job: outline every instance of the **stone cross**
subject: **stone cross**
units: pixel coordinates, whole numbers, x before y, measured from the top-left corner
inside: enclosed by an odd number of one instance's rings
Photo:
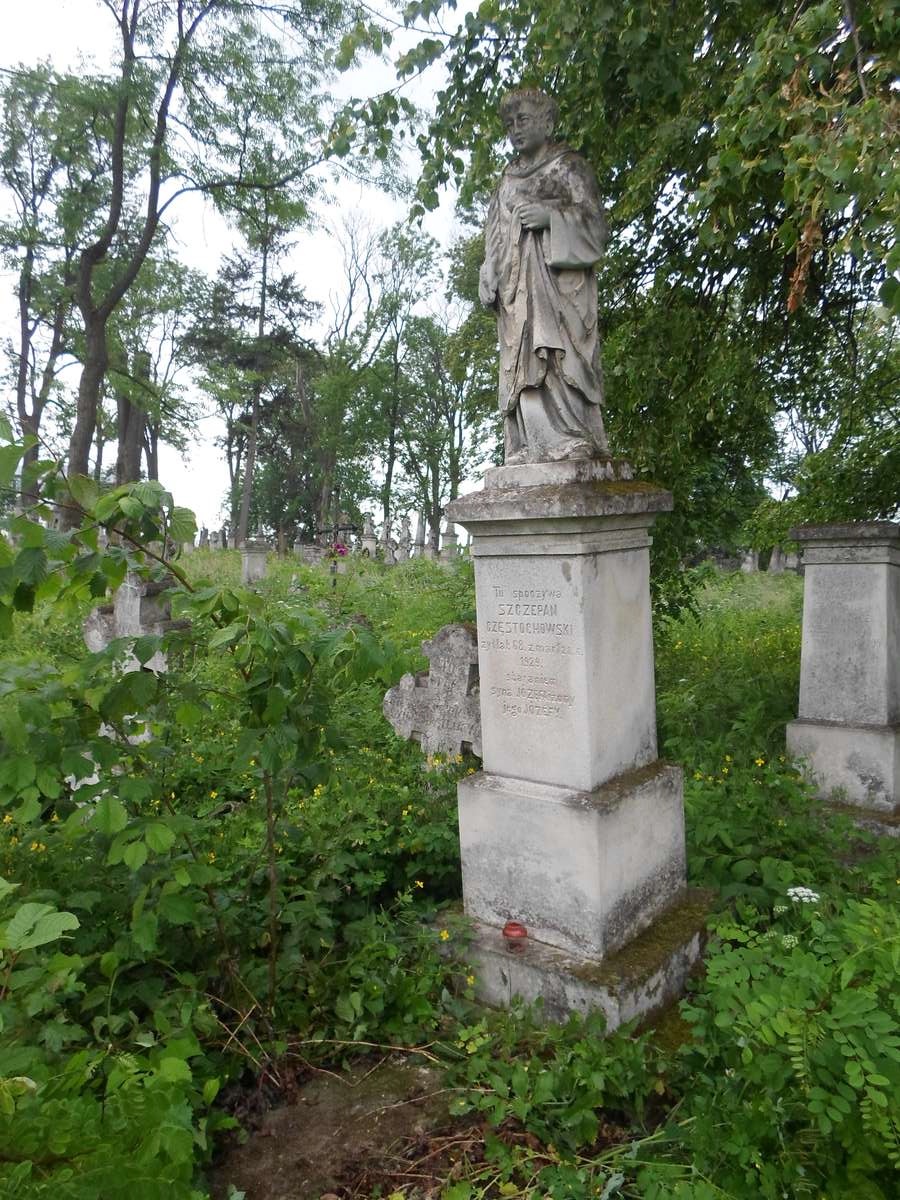
[[[399,736],[419,743],[424,753],[456,755],[466,751],[481,756],[481,721],[480,712],[477,637],[472,627],[459,624],[443,626],[431,640],[422,644],[422,651],[429,660],[430,670],[415,675],[407,674],[385,695],[383,713]]]

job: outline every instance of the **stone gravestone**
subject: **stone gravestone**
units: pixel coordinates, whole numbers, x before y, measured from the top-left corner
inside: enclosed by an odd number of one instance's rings
[[[220,549],[220,532],[217,530],[213,530],[210,535],[209,540],[209,545],[212,550],[216,550]]]
[[[483,761],[483,771],[458,783],[464,907],[476,933],[466,950],[482,1000],[499,1005],[542,998],[546,1017],[563,1020],[570,1012],[602,1008],[610,1028],[673,1000],[701,952],[706,899],[687,891],[681,769],[657,758],[654,669],[649,584],[649,531],[658,513],[672,509],[671,494],[650,482],[635,482],[629,465],[611,460],[603,427],[595,265],[602,253],[606,227],[594,174],[583,158],[552,140],[555,103],[531,88],[506,96],[501,113],[518,156],[506,167],[488,214],[479,296],[498,313],[500,405],[504,420],[506,465],[486,472],[483,490],[452,501],[446,517],[470,531],[475,572]],[[511,921],[528,929],[519,953],[508,953],[502,930]]]
[[[198,549],[205,549],[209,547],[209,532],[206,527],[202,527],[200,531]]]
[[[425,541],[425,520],[423,514],[418,514],[413,549],[413,556],[420,557],[424,555]]]
[[[900,522],[884,522],[798,527],[790,535],[801,543],[805,578],[798,719],[787,725],[787,749],[805,761],[807,770],[826,798],[843,800],[861,811],[884,817],[880,831],[900,833],[900,802]]]
[[[245,540],[241,548],[241,581],[246,586],[251,586],[255,583],[265,578],[267,570],[267,559],[269,548],[267,541],[263,537],[256,536]]]
[[[153,635],[160,636],[172,629],[187,627],[187,622],[172,621],[169,602],[164,594],[173,582],[170,576],[168,580],[145,580],[133,572],[129,572],[114,596],[112,604],[101,605],[89,614],[83,625],[84,640],[89,650],[99,652],[115,639],[129,637],[136,638]],[[159,650],[145,665],[146,669],[162,674],[168,669],[165,653]],[[131,656],[125,663],[123,669],[127,671],[139,669],[140,664]]]
[[[401,526],[400,535],[397,544],[396,559],[398,563],[407,561],[411,557],[412,539],[409,516],[405,515],[401,520]]]
[[[454,524],[448,520],[443,533],[442,544],[439,557],[442,562],[455,562],[458,556],[457,545],[457,536]]]
[[[443,754],[454,756],[466,751],[481,756],[481,736],[477,637],[470,626],[452,624],[442,628],[433,638],[422,645],[422,651],[429,660],[429,670],[416,675],[408,674],[385,695],[383,713],[400,737],[417,741],[426,755]]]
[[[740,568],[740,571],[746,574],[758,572],[758,552],[751,550],[743,551]]]
[[[377,542],[373,519],[370,514],[365,514],[363,530],[361,538],[361,550],[364,555],[372,559],[376,558]]]

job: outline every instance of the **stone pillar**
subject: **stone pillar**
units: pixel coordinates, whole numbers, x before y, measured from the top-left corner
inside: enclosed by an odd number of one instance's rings
[[[251,586],[266,576],[267,566],[268,545],[264,538],[255,537],[246,539],[241,548],[241,575],[242,583],[246,586]]]
[[[876,812],[900,815],[900,523],[887,521],[840,525],[802,526],[790,532],[802,547],[805,578],[799,716],[787,726],[787,749],[806,761],[807,769],[824,795]]]
[[[700,951],[703,905],[686,888],[681,769],[658,761],[649,583],[649,530],[657,514],[671,509],[671,495],[651,484],[633,482],[627,465],[594,461],[495,468],[486,473],[484,490],[452,502],[447,516],[470,531],[475,572],[484,771],[461,781],[458,791],[464,906],[477,927],[473,954],[482,999],[507,1005],[516,993],[529,1000],[543,996],[546,1014],[556,1020],[571,1011],[601,1007],[611,1028],[676,996]],[[508,920],[523,924],[529,932],[523,952],[509,954],[500,931]]]
[[[418,557],[423,556],[425,547],[425,520],[423,515],[419,514],[417,520],[415,536],[413,548],[413,556]]]
[[[452,562],[456,560],[458,556],[457,551],[457,536],[454,523],[448,520],[445,526],[442,537],[442,544],[440,552],[440,560],[446,562]]]

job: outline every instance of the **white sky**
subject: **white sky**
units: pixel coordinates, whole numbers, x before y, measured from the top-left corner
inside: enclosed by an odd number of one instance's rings
[[[107,69],[115,53],[115,28],[110,14],[97,0],[0,0],[0,67],[50,60],[58,70],[75,69],[83,58]],[[222,502],[229,484],[223,454],[213,443],[224,428],[221,418],[208,410],[198,423],[197,435],[184,459],[168,447],[160,449],[160,480],[173,492],[176,503],[187,506],[197,514],[198,526],[217,527],[222,523]],[[234,242],[229,229],[210,205],[197,196],[185,196],[169,211],[177,242],[177,253],[188,265],[212,275]],[[327,304],[340,281],[341,261],[339,246],[325,229],[301,233],[284,267],[294,272],[309,298]],[[343,214],[362,211],[372,228],[384,228],[405,216],[404,208],[381,191],[345,182],[336,191],[335,201],[323,216],[330,227],[339,227]],[[341,77],[335,90],[342,96],[370,96],[397,82],[390,62],[371,61]],[[437,212],[429,215],[423,227],[446,247],[453,236],[453,197],[447,194]],[[0,337],[15,329],[14,276],[0,268]],[[406,93],[417,105],[428,106],[440,75],[436,68],[415,82]],[[418,37],[400,34],[390,52],[395,56]],[[77,387],[78,366],[69,369],[70,386]],[[415,154],[410,155],[410,173],[416,172]],[[457,11],[460,19],[469,4],[462,3]]]

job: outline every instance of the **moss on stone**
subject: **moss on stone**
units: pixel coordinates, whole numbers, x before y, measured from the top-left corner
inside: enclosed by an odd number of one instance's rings
[[[712,904],[713,892],[690,888],[683,900],[652,923],[650,927],[620,950],[602,961],[588,963],[574,969],[573,975],[585,984],[602,987],[640,986],[668,964],[672,955],[698,933],[703,934],[706,919]]]

